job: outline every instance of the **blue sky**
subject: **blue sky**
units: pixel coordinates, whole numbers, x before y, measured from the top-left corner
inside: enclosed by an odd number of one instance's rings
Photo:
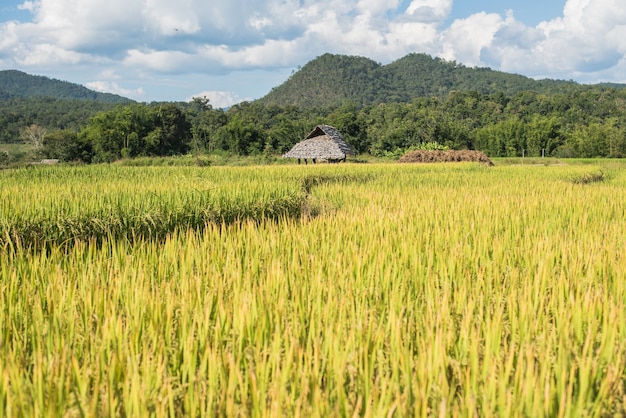
[[[211,0],[4,0],[0,8],[0,69],[15,69],[81,84],[95,90],[115,93],[141,101],[184,101],[196,96],[206,96],[218,108],[261,97],[286,80],[294,70],[326,52],[365,56],[385,65],[412,52],[425,53],[471,66],[487,67],[537,78],[573,79],[582,83],[626,82],[626,10],[620,0]]]
[[[562,16],[566,0],[459,0],[454,2],[452,11],[449,20],[460,19],[481,12],[496,13],[504,16],[508,10],[512,11],[516,20],[533,27],[543,21],[551,20]]]

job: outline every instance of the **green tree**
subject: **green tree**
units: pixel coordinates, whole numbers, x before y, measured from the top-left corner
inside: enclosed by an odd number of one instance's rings
[[[80,132],[79,137],[83,140],[92,144],[94,152],[94,162],[111,162],[117,159],[121,158],[121,151],[125,144],[126,136],[123,130],[118,125],[116,119],[118,111],[114,111],[104,112],[94,116],[88,126]]]
[[[239,113],[235,113],[231,118],[227,124],[220,128],[218,134],[225,149],[233,153],[241,155],[256,154],[260,154],[264,147],[265,142],[262,134],[254,123],[245,121]]]
[[[11,156],[8,151],[6,151],[2,150],[1,152],[0,150],[0,167],[8,165],[11,159]]]
[[[100,113],[93,117],[88,125],[80,132],[80,136],[91,143],[94,151],[94,161],[99,162],[109,162],[124,157],[132,157],[144,154],[145,143],[144,139],[154,128],[154,119],[145,104],[133,104],[126,106],[120,106],[112,110]]]
[[[351,144],[358,152],[363,152],[367,151],[368,145],[366,138],[366,131],[363,118],[359,114],[357,105],[354,102],[346,100],[336,109],[327,116],[327,124],[328,124],[338,129],[344,136],[347,142]]]
[[[267,139],[265,145],[270,144],[273,150],[282,153],[287,152],[295,144],[300,141],[308,134],[311,129],[309,121],[301,118],[295,117],[287,112],[276,115],[273,119],[272,123],[266,134]]]
[[[191,125],[186,119],[184,114],[179,108],[172,104],[160,104],[153,107],[150,116],[152,129],[142,138],[144,143],[143,154],[148,155],[156,155],[160,156],[180,154],[188,151],[190,146],[191,138]]]
[[[182,111],[173,104],[160,104],[154,105],[135,104],[127,106],[121,106],[113,110],[100,113],[93,117],[88,125],[80,132],[79,137],[92,144],[94,155],[92,159],[96,162],[109,162],[123,157],[127,158],[142,155],[170,155],[188,152],[191,136],[191,128]]]
[[[206,97],[200,98],[196,96],[185,110],[186,117],[191,125],[192,140],[190,146],[195,152],[204,151],[210,153],[214,151],[218,145],[217,142],[216,133],[219,128],[227,123],[227,117],[222,109],[214,109]]]
[[[498,123],[477,129],[474,133],[474,145],[475,149],[480,150],[493,157],[522,156],[523,150],[526,148],[525,143],[525,124],[517,118],[510,118]]]
[[[92,160],[93,151],[90,143],[87,142],[76,133],[69,130],[59,130],[46,135],[44,140],[42,150],[42,154],[47,158],[59,159],[61,161],[65,162],[78,161],[88,163]]]
[[[547,117],[536,114],[534,114],[525,126],[525,132],[527,151],[527,156],[547,156],[552,155],[557,148],[563,143],[563,136],[561,132],[561,125],[559,121],[555,116]]]
[[[616,118],[610,118],[604,121],[595,121],[586,126],[578,126],[572,133],[569,142],[575,151],[577,156],[582,157],[614,157],[621,158],[626,156],[626,131],[618,125]]]

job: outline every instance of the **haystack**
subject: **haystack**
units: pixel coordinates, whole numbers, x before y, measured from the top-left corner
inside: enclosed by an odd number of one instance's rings
[[[327,125],[318,125],[304,140],[298,143],[288,152],[281,157],[286,158],[291,158],[304,159],[321,160],[336,161],[345,160],[348,155],[357,155],[354,150],[345,140],[339,131],[334,127]]]
[[[397,162],[404,163],[425,163],[448,162],[478,162],[485,165],[491,166],[495,165],[482,151],[470,150],[415,150],[407,153],[400,158]]]

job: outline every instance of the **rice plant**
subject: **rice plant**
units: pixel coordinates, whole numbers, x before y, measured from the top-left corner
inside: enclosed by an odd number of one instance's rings
[[[317,205],[317,216],[264,216],[262,211],[229,222],[209,221],[197,228],[184,221],[165,229],[159,239],[133,239],[126,235],[85,236],[70,246],[50,245],[46,251],[29,251],[5,245],[0,262],[0,416],[601,416],[625,414],[626,350],[626,233],[626,176],[617,168],[602,182],[575,184],[571,180],[599,170],[597,166],[534,166],[484,167],[472,164],[399,165],[348,165],[235,168],[57,168],[50,170],[1,173],[3,224],[64,215],[79,220],[120,207],[119,213],[141,216],[156,206],[168,209],[188,203],[192,213],[208,201],[194,198],[199,191],[218,190],[220,207],[243,207],[273,200],[281,191]],[[4,202],[21,183],[30,184],[23,198]],[[64,199],[47,198],[52,190]]]

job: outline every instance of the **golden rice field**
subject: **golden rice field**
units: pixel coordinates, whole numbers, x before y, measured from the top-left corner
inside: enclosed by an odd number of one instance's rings
[[[362,164],[256,167],[39,167],[0,171],[0,417],[208,416],[297,417],[334,416],[403,417],[407,416],[554,417],[626,415],[626,165],[598,161],[588,165],[484,167],[473,163],[420,165]]]

